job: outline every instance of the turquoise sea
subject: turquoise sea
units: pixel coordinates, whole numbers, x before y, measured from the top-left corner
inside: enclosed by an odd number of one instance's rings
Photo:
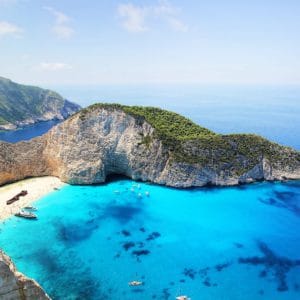
[[[54,300],[146,299],[172,299],[181,294],[187,294],[194,300],[250,300],[263,299],[300,300],[300,182],[270,183],[261,183],[229,188],[206,188],[179,190],[117,178],[106,184],[97,186],[65,186],[58,191],[54,191],[34,204],[38,209],[38,221],[21,220],[13,217],[0,225],[0,245],[13,259],[20,271],[37,280]],[[60,87],[54,88],[71,100],[75,100],[83,106],[99,101],[158,106],[172,110],[189,117],[201,125],[221,133],[239,132],[258,133],[272,140],[300,149],[300,87],[225,87],[139,86],[106,87]],[[37,127],[33,126],[20,131],[0,134],[0,139],[15,142],[37,136],[48,130],[53,124],[44,123]],[[144,281],[143,286],[133,288],[128,286],[128,282],[133,280]]]
[[[187,294],[194,300],[226,300],[280,299],[293,300],[300,299],[300,182],[272,183],[260,183],[237,187],[178,190],[119,178],[104,185],[94,186],[65,186],[61,190],[53,192],[35,203],[38,210],[38,221],[21,220],[13,217],[1,225],[0,246],[12,257],[20,271],[39,281],[53,299],[150,299],[172,299],[181,294]],[[138,287],[129,287],[128,282],[133,280],[143,281],[145,285]]]

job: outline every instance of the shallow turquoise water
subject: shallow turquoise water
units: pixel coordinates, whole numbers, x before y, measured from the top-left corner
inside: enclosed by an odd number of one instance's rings
[[[12,257],[20,271],[37,280],[54,299],[174,299],[176,295],[187,294],[193,299],[246,299],[300,299],[300,182],[274,183],[263,183],[231,188],[211,188],[187,190],[177,190],[144,183],[136,183],[130,180],[118,180],[105,185],[95,186],[67,186],[48,195],[35,203],[38,208],[38,221],[21,220],[14,217],[1,225],[0,246]],[[130,288],[127,283],[132,280],[142,280],[145,284],[139,288]]]

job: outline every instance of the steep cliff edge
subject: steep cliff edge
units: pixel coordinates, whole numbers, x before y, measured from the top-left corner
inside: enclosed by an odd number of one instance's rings
[[[28,86],[15,83],[8,79],[0,77],[0,130],[10,130],[27,125],[42,121],[55,120],[62,120],[66,118],[79,110],[80,106],[62,98],[59,94],[50,90],[47,90],[32,86]]]
[[[9,257],[5,255],[1,250],[0,253],[0,299],[5,300],[51,300],[48,296],[37,283],[33,280],[26,277],[21,273],[18,272]]]
[[[260,180],[300,179],[300,153],[290,148],[281,146],[258,136],[241,134],[229,135],[220,135],[199,126],[187,119],[177,114],[156,108],[132,107],[113,104],[97,104],[79,112],[64,122],[52,129],[45,135],[27,142],[21,142],[16,144],[0,143],[0,184],[34,176],[54,175],[66,182],[73,184],[88,184],[104,182],[108,174],[122,174],[134,179],[148,181],[175,187],[186,187],[210,185],[232,185]]]

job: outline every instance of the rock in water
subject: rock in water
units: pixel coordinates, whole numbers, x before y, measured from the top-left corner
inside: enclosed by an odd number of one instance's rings
[[[49,296],[44,292],[37,282],[24,276],[23,274],[18,272],[15,266],[12,262],[9,257],[5,255],[1,250],[0,253],[0,299],[3,300],[50,300]]]
[[[295,150],[271,142],[259,136],[243,134],[220,135],[200,126],[177,114],[156,108],[123,106],[116,104],[96,104],[82,110],[54,128],[44,135],[27,142],[20,142],[16,144],[0,143],[0,185],[28,177],[51,175],[59,177],[62,181],[72,184],[89,184],[105,182],[107,176],[111,174],[122,174],[136,180],[148,181],[160,184],[176,187],[186,187],[212,185],[233,185],[261,180],[300,179],[300,153]]]

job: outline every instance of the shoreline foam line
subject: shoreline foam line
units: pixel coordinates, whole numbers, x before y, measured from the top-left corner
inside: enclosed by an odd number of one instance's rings
[[[3,185],[5,186],[0,187],[0,222],[12,216],[19,210],[25,206],[29,205],[51,192],[56,188],[59,188],[66,184],[59,179],[51,176],[44,177],[39,177],[22,180],[14,183]],[[6,205],[6,201],[10,199],[23,190],[29,191],[27,195],[22,197],[17,201],[10,205]]]

